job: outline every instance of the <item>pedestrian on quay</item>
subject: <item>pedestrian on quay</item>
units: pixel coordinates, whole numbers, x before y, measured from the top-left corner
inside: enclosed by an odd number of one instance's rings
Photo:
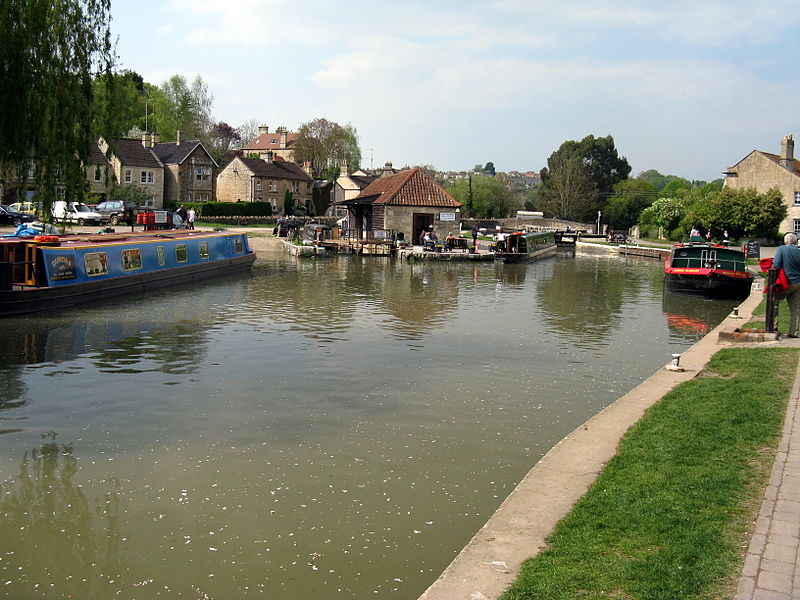
[[[790,320],[788,337],[797,338],[800,333],[800,249],[797,245],[798,238],[796,234],[789,232],[784,237],[784,245],[778,248],[773,263],[773,267],[783,269],[789,282],[789,288],[777,295],[778,301],[786,299],[790,312]]]
[[[187,229],[194,230],[194,225],[196,213],[194,208],[190,207],[187,214]]]

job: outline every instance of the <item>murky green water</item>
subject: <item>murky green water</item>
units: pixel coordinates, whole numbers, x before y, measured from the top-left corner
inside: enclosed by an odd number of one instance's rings
[[[265,254],[250,274],[51,315],[0,321],[0,597],[16,599],[205,598],[358,599],[378,597],[414,599],[432,582],[536,461],[567,433],[669,361],[670,354],[689,346],[728,313],[732,305],[662,294],[660,264],[564,254],[529,265],[406,264],[378,258],[296,262],[278,254]]]

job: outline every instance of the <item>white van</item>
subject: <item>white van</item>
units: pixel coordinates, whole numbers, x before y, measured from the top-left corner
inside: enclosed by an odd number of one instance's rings
[[[80,203],[61,201],[56,201],[53,206],[53,215],[57,221],[62,221],[76,223],[79,225],[98,225],[102,223],[102,217],[100,213],[91,210],[87,205]]]

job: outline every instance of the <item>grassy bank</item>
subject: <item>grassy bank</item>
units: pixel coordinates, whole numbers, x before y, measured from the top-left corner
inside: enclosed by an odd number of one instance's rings
[[[650,410],[621,440],[619,451],[588,492],[556,527],[545,550],[524,564],[518,580],[503,596],[503,600],[538,599],[620,599],[731,598],[738,575],[741,553],[772,462],[798,359],[797,350],[773,349],[722,349],[698,377],[677,387]]]
[[[764,329],[765,325],[766,303],[766,294],[763,294],[763,298],[759,305],[755,308],[749,321],[743,327],[751,329]],[[789,328],[789,308],[786,301],[782,301],[779,305],[778,312],[777,326],[778,330],[784,334],[788,332]]]

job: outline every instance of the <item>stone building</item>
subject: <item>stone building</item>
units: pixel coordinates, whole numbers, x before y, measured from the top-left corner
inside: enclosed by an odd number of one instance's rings
[[[158,134],[144,133],[142,140],[126,138],[121,138],[113,141],[110,160],[116,182],[121,185],[134,185],[141,188],[147,196],[146,205],[156,208],[164,208],[164,166],[152,150],[153,142],[158,143]],[[106,154],[110,144],[101,138],[98,144],[101,151]]]
[[[293,132],[289,132],[285,127],[278,127],[275,132],[269,133],[269,126],[263,125],[258,127],[258,136],[241,148],[242,156],[247,158],[254,154],[261,158],[267,158],[266,154],[271,152],[273,157],[279,157],[288,162],[294,162],[294,147],[298,134]]]
[[[99,202],[107,199],[108,194],[115,181],[112,164],[96,143],[91,146],[89,161],[85,168],[85,174],[88,187],[88,193],[96,196],[91,200]]]
[[[244,202],[263,201],[272,203],[273,214],[280,215],[285,214],[284,202],[287,190],[292,193],[295,206],[309,207],[312,201],[312,189],[313,179],[309,172],[294,163],[274,158],[270,153],[266,153],[266,159],[237,157],[220,172],[217,178],[217,200],[223,202]]]
[[[460,211],[461,203],[457,201],[421,169],[417,167],[397,174],[376,179],[357,196],[341,203],[348,209],[348,228],[361,231],[364,237],[381,237],[387,235],[381,232],[393,231],[397,233],[398,239],[404,239],[415,243],[423,230],[433,228],[443,237],[450,231],[457,233],[460,228]]]
[[[753,151],[725,172],[724,186],[733,189],[754,188],[762,194],[776,187],[781,192],[788,210],[786,219],[780,224],[780,232],[792,231],[800,233],[800,162],[794,158],[794,143],[792,135],[786,135],[781,142],[781,152],[777,155],[757,150]]]
[[[215,183],[218,169],[218,165],[199,140],[182,140],[181,132],[177,131],[176,142],[162,142],[154,141],[151,146],[154,153],[164,166],[164,200],[169,203],[186,202],[210,202],[215,201]]]

